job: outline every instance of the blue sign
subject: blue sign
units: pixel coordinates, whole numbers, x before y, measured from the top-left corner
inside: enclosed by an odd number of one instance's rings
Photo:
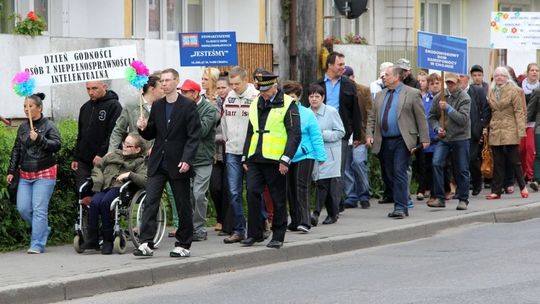
[[[180,62],[181,66],[220,66],[237,65],[238,63],[236,36],[235,32],[202,32],[198,33],[179,33],[180,55]]]
[[[422,68],[450,72],[458,74],[467,74],[468,56],[467,39],[453,36],[442,35],[426,32],[418,32],[418,66]]]

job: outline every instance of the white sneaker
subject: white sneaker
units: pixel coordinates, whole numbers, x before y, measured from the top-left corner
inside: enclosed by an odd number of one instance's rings
[[[39,254],[43,253],[39,250],[37,249],[31,248],[27,250],[27,253],[30,254]]]
[[[133,254],[136,256],[153,256],[153,251],[148,245],[148,243],[142,243],[138,248],[133,251]]]
[[[170,253],[170,257],[190,257],[190,250],[180,247],[175,247]]]

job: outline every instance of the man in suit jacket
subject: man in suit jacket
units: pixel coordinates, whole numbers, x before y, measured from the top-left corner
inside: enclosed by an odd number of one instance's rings
[[[407,171],[411,154],[417,146],[418,136],[423,148],[427,148],[430,143],[421,96],[419,90],[405,86],[400,79],[401,68],[392,65],[386,69],[384,78],[385,88],[376,95],[374,107],[368,118],[366,136],[367,144],[372,146],[372,152],[376,154],[380,153],[385,164],[381,169],[386,171],[387,176],[392,177],[387,186],[394,200],[394,210],[388,214],[388,217],[401,219],[408,215],[408,180]]]
[[[174,249],[170,253],[170,257],[190,257],[189,251],[193,238],[192,207],[190,193],[190,179],[192,172],[192,166],[200,140],[201,126],[196,104],[189,99],[179,94],[176,89],[179,82],[179,73],[173,69],[167,69],[162,72],[161,80],[165,97],[158,100],[153,106],[148,121],[141,117],[138,121],[137,126],[142,137],[148,140],[155,140],[148,162],[148,177],[146,199],[140,229],[140,246],[133,251],[135,256],[153,256],[151,243],[156,232],[156,219],[164,186],[167,181],[171,184],[179,217],[179,225],[175,235],[177,240]]]

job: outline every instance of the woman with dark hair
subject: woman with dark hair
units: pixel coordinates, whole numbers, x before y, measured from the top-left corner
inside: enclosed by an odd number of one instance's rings
[[[535,157],[535,140],[534,136],[535,117],[528,116],[526,132],[526,137],[521,140],[520,145],[520,154],[522,165],[522,169],[525,176],[525,181],[532,181],[531,188],[536,191],[538,190],[538,186],[533,180],[533,165]],[[529,63],[527,66],[526,78],[522,82],[521,88],[522,88],[525,95],[526,104],[529,105],[531,100],[532,91],[540,87],[539,74],[539,66],[535,63]]]
[[[25,98],[24,111],[32,121],[33,129],[28,121],[23,122],[18,129],[14,146],[12,150],[8,171],[7,180],[8,185],[14,182],[14,176],[18,173],[20,178],[18,182],[17,199],[17,208],[22,217],[32,228],[30,248],[26,251],[30,254],[38,254],[44,252],[50,230],[48,226],[48,205],[56,183],[57,170],[56,153],[60,150],[61,142],[59,131],[53,122],[42,115],[44,94],[38,93]]]
[[[514,83],[508,70],[504,67],[497,67],[494,72],[494,79],[490,87],[488,97],[489,104],[492,112],[492,116],[489,127],[489,143],[492,149],[494,164],[495,162],[491,192],[493,192],[485,197],[488,199],[499,199],[503,190],[506,168],[511,168],[511,175],[517,179],[521,191],[521,195],[524,199],[528,197],[528,191],[524,180],[522,171],[518,145],[521,138],[525,137],[525,107],[521,89]],[[506,171],[506,175],[510,174]]]
[[[283,91],[294,99],[297,105],[300,117],[301,141],[289,167],[289,171],[287,175],[287,191],[291,221],[287,229],[293,231],[300,231],[307,234],[311,227],[309,201],[309,188],[312,178],[313,167],[315,162],[324,162],[326,159],[326,153],[320,127],[313,111],[303,106],[300,101],[302,94],[302,87],[300,83],[295,81],[286,81],[283,85]]]
[[[104,156],[103,161],[93,168],[91,177],[93,184],[92,191],[95,193],[90,200],[82,200],[82,204],[89,206],[88,217],[87,237],[84,243],[81,247],[83,250],[88,249],[94,249],[99,250],[98,228],[99,224],[98,220],[101,216],[101,227],[103,238],[102,254],[112,254],[113,248],[113,225],[110,208],[112,202],[119,194],[119,189],[126,180],[131,179],[139,188],[144,188],[146,183],[147,175],[147,169],[145,159],[146,148],[144,139],[138,133],[130,133],[122,143],[122,149],[118,149]]]
[[[342,193],[341,178],[341,163],[342,153],[341,140],[345,134],[345,130],[342,121],[338,112],[334,107],[324,104],[325,90],[320,85],[312,84],[309,88],[308,96],[311,109],[314,112],[321,130],[327,157],[325,163],[316,163],[313,172],[313,178],[316,182],[317,189],[316,194],[316,206],[311,216],[311,224],[315,227],[318,223],[318,219],[323,206],[324,205],[327,211],[327,216],[322,224],[332,224],[338,221],[338,208],[341,198]]]

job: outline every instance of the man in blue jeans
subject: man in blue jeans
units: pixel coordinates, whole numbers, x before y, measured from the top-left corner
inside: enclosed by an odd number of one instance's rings
[[[444,93],[447,100],[441,100],[441,94],[435,95],[429,116],[429,123],[431,128],[437,133],[440,140],[435,147],[433,158],[433,179],[435,196],[437,200],[428,202],[427,206],[437,208],[444,208],[446,205],[444,189],[444,169],[448,153],[451,152],[457,186],[457,195],[459,200],[456,210],[466,210],[468,205],[470,176],[469,169],[469,141],[471,136],[470,119],[470,107],[471,101],[469,95],[460,88],[458,76],[450,73],[445,76],[445,81],[448,91]],[[443,116],[444,125],[439,122]]]
[[[245,238],[246,230],[246,223],[243,210],[243,198],[242,196],[244,172],[241,160],[249,121],[249,108],[252,101],[257,99],[259,92],[252,84],[248,83],[247,72],[242,67],[234,67],[229,73],[229,82],[232,88],[223,103],[223,116],[221,122],[223,130],[223,135],[226,145],[225,149],[226,153],[225,161],[230,203],[233,211],[234,222],[233,233],[228,237],[224,239],[224,243],[229,244],[239,242]]]
[[[366,209],[370,207],[369,179],[368,174],[368,161],[367,148],[365,144],[365,139],[361,140],[358,146],[353,145],[352,136],[350,137],[345,163],[344,180],[344,190],[346,197],[344,205],[345,208],[356,208],[359,201],[362,209]],[[350,66],[346,66],[343,75],[349,78],[355,85],[358,96],[357,101],[361,114],[362,121],[361,126],[361,133],[365,134],[367,122],[367,118],[373,106],[370,90],[367,86],[362,85],[355,82],[354,70]]]

